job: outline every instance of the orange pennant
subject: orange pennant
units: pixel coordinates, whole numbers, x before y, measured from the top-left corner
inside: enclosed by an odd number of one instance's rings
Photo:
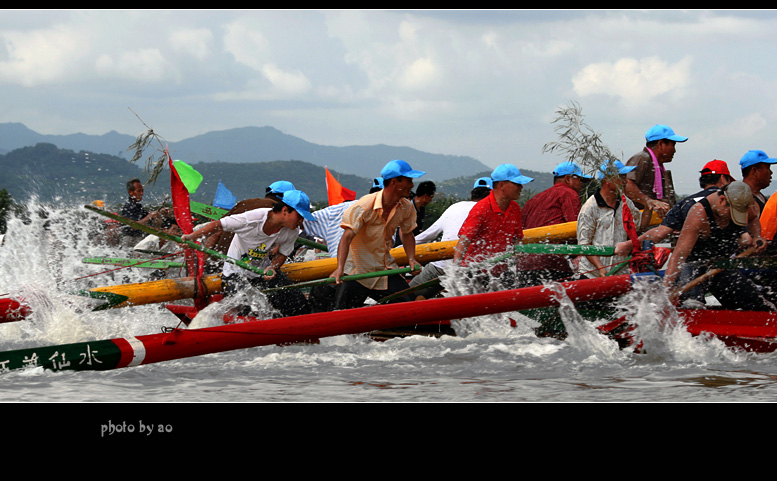
[[[326,181],[329,206],[339,204],[346,201],[356,200],[356,192],[343,187],[334,177],[325,166],[326,174]]]

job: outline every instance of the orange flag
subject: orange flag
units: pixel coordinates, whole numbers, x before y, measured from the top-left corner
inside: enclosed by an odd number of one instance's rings
[[[761,230],[761,236],[769,241],[773,241],[777,232],[777,195],[773,194],[766,203],[760,216]]]
[[[326,181],[328,197],[328,201],[330,206],[342,203],[342,202],[347,201],[355,200],[356,196],[356,192],[343,187],[334,177],[325,166],[326,174]]]

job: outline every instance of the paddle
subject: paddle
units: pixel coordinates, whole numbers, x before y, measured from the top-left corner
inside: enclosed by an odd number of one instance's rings
[[[83,263],[91,264],[112,265],[126,267],[150,268],[157,269],[182,268],[184,264],[181,262],[146,259],[134,259],[107,257],[86,257],[82,259]]]
[[[702,283],[718,274],[724,270],[723,267],[711,270],[691,281],[680,288],[677,288],[671,291],[669,296],[670,300],[674,301],[686,292]],[[739,258],[748,257],[756,251],[756,246],[753,246],[734,257]]]
[[[299,236],[296,240],[297,243],[320,250],[325,252],[329,252],[327,246],[304,238]]]
[[[513,246],[513,252],[508,252],[472,265],[472,267],[475,267],[491,263],[496,263],[512,257],[517,253],[534,254],[571,255],[586,255],[613,256],[615,252],[615,246],[587,245],[565,244],[539,244],[531,243],[529,244],[517,244]]]
[[[195,213],[211,219],[216,220],[222,217],[229,212],[228,210],[220,208],[206,204],[194,201],[190,201],[190,210]]]
[[[194,242],[185,240],[178,236],[173,235],[139,223],[121,216],[117,214],[100,209],[92,205],[84,205],[85,208],[92,211],[144,232],[154,235],[163,239],[187,246],[195,250],[223,260],[237,266],[253,272],[260,275],[266,275],[266,271],[255,267],[236,259],[230,257],[219,252],[205,247]]]
[[[515,253],[540,254],[571,255],[586,255],[613,256],[615,251],[615,246],[593,245],[559,244],[519,244],[514,247]]]
[[[70,292],[70,294],[104,301],[106,302],[92,308],[93,311],[98,311],[110,309],[126,301],[128,297],[120,294],[105,292],[100,292],[85,290],[78,290],[74,292]]]

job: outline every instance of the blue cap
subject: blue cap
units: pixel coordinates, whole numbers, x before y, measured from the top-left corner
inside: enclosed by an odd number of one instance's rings
[[[493,189],[493,182],[491,178],[489,177],[481,177],[476,180],[474,184],[473,188],[485,187],[491,189]]]
[[[620,160],[616,160],[611,163],[614,169],[610,167],[610,162],[605,162],[599,167],[599,171],[597,175],[597,179],[604,179],[608,172],[613,172],[613,170],[617,170],[617,174],[620,175],[626,174],[637,168],[634,166],[625,166]]]
[[[402,176],[406,177],[415,178],[419,177],[425,174],[425,172],[413,170],[409,164],[402,160],[392,160],[385,165],[381,171],[381,176],[384,181],[393,178]]]
[[[582,178],[591,179],[591,176],[584,174],[579,166],[573,162],[567,161],[560,164],[554,169],[553,173],[554,177],[560,177],[570,175],[576,175]]]
[[[277,181],[269,185],[266,193],[282,194],[286,192],[291,190],[295,190],[295,186],[291,182],[285,181]]]
[[[777,159],[773,158],[769,158],[767,154],[760,150],[750,150],[741,158],[739,163],[741,168],[743,169],[758,163],[766,163],[770,164],[777,163]]]
[[[523,176],[518,168],[511,164],[503,164],[499,166],[492,172],[491,177],[492,181],[510,181],[517,184],[527,184],[535,179],[525,176]]]
[[[382,177],[377,177],[373,179],[373,183],[372,188],[378,188],[383,189],[384,187],[384,181]]]
[[[656,125],[648,130],[645,135],[646,141],[648,142],[665,139],[677,142],[684,142],[688,140],[688,138],[682,136],[676,135],[674,131],[669,127],[665,125]]]
[[[283,193],[282,202],[295,210],[306,219],[310,221],[318,221],[310,212],[310,199],[304,192],[297,190],[288,190]]]

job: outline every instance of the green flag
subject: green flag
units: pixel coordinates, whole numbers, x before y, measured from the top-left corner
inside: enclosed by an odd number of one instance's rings
[[[195,193],[197,188],[203,180],[203,176],[186,163],[180,160],[174,160],[174,166],[182,182],[190,194]]]

